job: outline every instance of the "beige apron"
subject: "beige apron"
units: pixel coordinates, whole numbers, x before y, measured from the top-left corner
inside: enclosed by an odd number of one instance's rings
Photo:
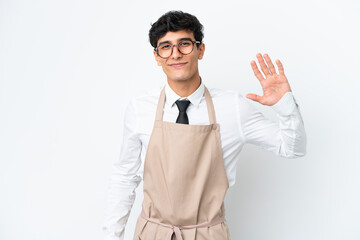
[[[219,124],[216,123],[215,113],[212,99],[206,86],[204,92],[210,121],[210,125],[191,125],[162,121],[165,98],[165,86],[161,92],[157,108],[154,126],[145,157],[143,178],[144,196],[142,207],[142,211],[137,220],[133,240],[230,240],[229,232],[225,217],[224,199],[229,186],[222,156],[222,149],[220,139]]]

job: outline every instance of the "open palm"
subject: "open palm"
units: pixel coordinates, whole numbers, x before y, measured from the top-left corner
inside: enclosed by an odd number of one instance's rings
[[[263,96],[258,95],[250,93],[245,96],[250,99],[258,102],[264,105],[272,106],[278,102],[282,97],[286,93],[291,91],[289,83],[284,73],[284,69],[282,64],[279,59],[275,60],[278,67],[279,74],[277,74],[274,66],[268,54],[263,54],[267,64],[267,66],[262,56],[259,52],[256,56],[259,62],[261,69],[265,76],[265,78],[259,70],[255,61],[253,60],[251,61],[251,65],[254,73],[256,77],[259,81],[262,87],[263,91]]]

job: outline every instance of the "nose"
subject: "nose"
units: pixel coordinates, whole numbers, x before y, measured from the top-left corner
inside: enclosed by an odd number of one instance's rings
[[[176,59],[182,56],[182,54],[179,50],[177,45],[173,45],[172,48],[172,53],[170,57]],[[176,47],[176,49],[173,48]]]

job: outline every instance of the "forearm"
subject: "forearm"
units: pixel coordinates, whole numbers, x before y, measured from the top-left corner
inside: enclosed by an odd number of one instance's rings
[[[287,93],[279,102],[271,107],[276,111],[279,122],[278,121],[279,129],[279,133],[277,133],[280,137],[279,142],[280,142],[277,154],[283,157],[290,158],[294,158],[304,156],[306,153],[306,134],[303,120],[301,115],[300,110],[292,94],[293,93]]]
[[[103,225],[103,229],[106,235],[106,240],[123,240],[124,238],[125,227],[132,208],[133,204],[135,200],[136,194],[135,190],[141,181],[141,177],[136,175],[130,175],[122,172],[120,166],[114,163],[114,169],[111,176],[108,189],[108,195],[107,206],[105,214],[105,220]]]
[[[280,156],[288,158],[292,158],[304,156],[306,152],[306,137],[303,120],[301,116],[300,111],[291,92],[286,93],[275,105],[271,106],[276,113],[279,121],[272,121],[264,116],[264,115],[249,103],[247,103],[240,95],[238,109],[245,141],[247,143],[253,144],[270,151]]]

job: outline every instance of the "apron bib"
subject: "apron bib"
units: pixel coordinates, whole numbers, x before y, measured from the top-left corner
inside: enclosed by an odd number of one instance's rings
[[[144,198],[142,204],[142,211],[137,220],[133,240],[230,240],[229,232],[225,217],[224,199],[229,186],[222,155],[219,126],[216,122],[214,107],[209,91],[205,86],[205,93],[210,125],[191,125],[162,121],[165,98],[165,86],[161,92],[158,103],[154,125],[150,138],[144,164],[143,182],[144,190]]]

